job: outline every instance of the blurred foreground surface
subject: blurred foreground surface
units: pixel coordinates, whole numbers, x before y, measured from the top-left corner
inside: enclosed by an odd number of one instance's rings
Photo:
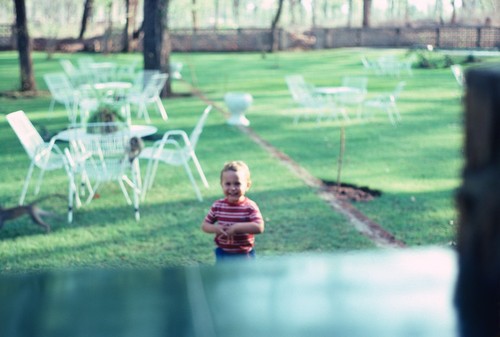
[[[99,336],[219,336],[223,337],[266,336],[347,336],[354,337],[431,336],[442,337],[459,335],[453,298],[457,272],[457,254],[451,249],[428,247],[420,249],[384,250],[324,255],[300,255],[210,266],[197,266],[157,270],[86,270],[50,271],[37,274],[0,275],[0,336],[12,337]]]

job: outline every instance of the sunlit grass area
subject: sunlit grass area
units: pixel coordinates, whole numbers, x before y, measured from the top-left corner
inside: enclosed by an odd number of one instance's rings
[[[341,181],[378,190],[383,194],[371,202],[356,203],[355,207],[408,245],[445,245],[454,240],[456,220],[454,193],[459,184],[462,164],[462,121],[461,92],[449,69],[413,69],[413,76],[403,74],[398,78],[367,73],[359,58],[364,54],[373,57],[393,53],[403,57],[406,50],[357,49],[267,54],[253,53],[174,53],[170,60],[182,62],[184,81],[172,81],[174,93],[188,93],[192,84],[219,108],[226,110],[222,97],[229,91],[252,93],[254,101],[247,114],[253,130],[263,139],[287,155],[318,178],[333,181],[337,180],[340,130],[344,126],[346,143]],[[200,231],[200,224],[212,201],[222,195],[218,184],[219,172],[224,162],[235,159],[246,160],[252,171],[253,186],[248,195],[260,205],[266,221],[266,231],[257,238],[256,251],[260,258],[304,252],[327,252],[375,248],[374,244],[358,232],[318,196],[315,191],[280,162],[236,128],[226,124],[224,111],[214,109],[210,114],[196,151],[211,186],[202,190],[204,201],[198,202],[183,168],[160,166],[154,187],[141,205],[141,221],[134,221],[132,206],[127,205],[118,186],[110,183],[100,190],[100,198],[75,211],[74,223],[68,224],[65,219],[67,206],[65,200],[51,199],[40,206],[59,213],[61,218],[49,219],[53,232],[46,234],[26,217],[7,223],[0,232],[0,258],[3,272],[75,267],[128,267],[165,266],[213,263],[213,239]],[[406,81],[406,87],[397,103],[403,119],[397,127],[392,126],[384,112],[375,110],[369,119],[357,119],[353,113],[350,121],[326,120],[319,123],[313,118],[294,124],[293,119],[298,110],[293,104],[283,77],[290,74],[302,74],[309,83],[319,86],[337,86],[346,75],[368,76],[368,97],[391,90],[398,81]],[[67,127],[67,117],[63,106],[57,106],[54,113],[48,114],[50,98],[42,78],[44,73],[62,70],[58,60],[66,58],[76,61],[83,54],[54,54],[49,60],[45,53],[34,53],[33,58],[39,95],[34,98],[0,96],[1,183],[0,204],[13,207],[17,202],[29,163],[28,158],[4,117],[8,113],[22,108],[36,126],[52,134]],[[182,129],[190,132],[207,103],[195,96],[164,99],[164,105],[170,117],[165,123],[155,111],[150,113],[159,134],[172,129]],[[13,91],[19,87],[19,72],[16,52],[1,52],[0,57],[0,92]],[[45,177],[41,195],[67,192],[67,180],[64,172],[48,172]],[[92,55],[98,60],[110,60],[123,64],[142,57],[139,53],[138,54]],[[148,163],[140,162],[143,174]],[[36,200],[30,193],[27,200]]]

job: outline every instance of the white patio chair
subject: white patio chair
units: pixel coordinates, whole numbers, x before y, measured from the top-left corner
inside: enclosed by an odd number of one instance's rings
[[[64,105],[66,109],[69,121],[73,124],[76,123],[78,114],[77,104],[78,102],[78,94],[77,92],[64,72],[58,72],[54,73],[48,73],[43,76],[44,80],[51,94],[52,98],[49,108],[49,111],[52,112],[54,108],[56,102]]]
[[[135,60],[134,60],[122,65],[118,65],[116,68],[116,72],[115,74],[116,80],[123,81],[133,81],[135,77],[136,73],[136,69],[140,61],[139,59]]]
[[[144,87],[140,91],[131,90],[127,99],[130,105],[138,105],[138,118],[144,118],[148,124],[151,122],[147,107],[151,104],[155,105],[163,120],[167,121],[168,116],[160,97],[160,94],[168,78],[168,74],[154,74],[144,83]]]
[[[378,62],[369,59],[364,55],[362,55],[361,58],[362,63],[364,67],[368,72],[372,72],[377,75],[381,75],[382,73],[382,71]]]
[[[85,204],[90,203],[100,186],[105,183],[112,182],[118,183],[128,205],[134,205],[134,212],[136,220],[140,220],[139,202],[142,185],[140,175],[140,170],[137,158],[130,158],[129,155],[131,134],[127,123],[87,123],[83,126],[72,129],[74,134],[71,138],[71,151],[64,149],[73,174],[73,183],[71,184],[75,189],[74,195],[79,195],[78,186],[85,185],[89,191]],[[132,189],[133,200],[131,199],[125,183]],[[85,128],[86,132],[81,132],[81,127]],[[85,158],[85,160],[75,160],[75,158]],[[78,177],[81,181],[76,181]]]
[[[312,115],[316,116],[318,123],[327,111],[334,112],[334,106],[327,101],[322,95],[316,95],[314,91],[314,86],[308,83],[306,83],[302,75],[293,74],[285,76],[285,81],[292,97],[293,102],[301,108],[301,112],[295,115],[293,122],[296,125],[301,118],[307,118]]]
[[[396,126],[401,119],[401,117],[397,105],[397,101],[401,93],[404,89],[406,83],[404,81],[400,81],[396,86],[392,92],[385,93],[377,96],[373,98],[365,100],[363,104],[363,114],[365,115],[369,114],[371,115],[374,109],[382,110],[386,112],[390,121],[392,125]],[[371,110],[367,113],[367,109]]]
[[[19,201],[19,205],[23,205],[24,203],[34,169],[37,168],[40,170],[35,189],[35,195],[39,193],[45,172],[64,169],[69,178],[70,182],[72,181],[70,168],[63,153],[55,142],[58,139],[56,135],[47,143],[42,138],[27,116],[24,111],[20,110],[6,114],[6,119],[16,134],[24,149],[30,159],[30,163],[26,177],[24,182]],[[72,199],[70,196],[69,211],[72,207]],[[68,221],[71,221],[68,214]]]
[[[77,63],[80,70],[87,72],[89,71],[90,67],[95,61],[93,57],[91,56],[82,56],[77,59]]]
[[[336,102],[342,107],[346,109],[349,107],[355,107],[358,117],[360,118],[362,113],[362,105],[364,101],[367,94],[367,90],[368,78],[363,76],[346,76],[342,78],[342,86],[351,90],[346,90],[339,93],[335,98]]]
[[[62,59],[59,61],[64,72],[67,76],[73,86],[77,86],[88,83],[91,79],[89,74],[90,73],[81,71],[80,69],[73,65],[73,64],[70,60],[66,59]]]
[[[161,140],[155,142],[152,147],[147,147],[141,151],[139,158],[148,160],[148,164],[142,192],[143,201],[147,191],[151,189],[155,178],[159,163],[161,162],[169,165],[178,166],[183,166],[186,172],[198,199],[202,201],[202,195],[196,183],[189,165],[189,161],[192,160],[205,187],[209,186],[201,166],[196,155],[195,150],[206,120],[213,106],[210,105],[205,108],[196,125],[189,137],[185,131],[181,130],[175,130],[167,131],[163,136]]]
[[[149,69],[147,70],[141,70],[135,73],[133,79],[133,85],[132,89],[137,92],[138,92],[142,91],[153,75],[160,74],[160,70],[155,70]]]

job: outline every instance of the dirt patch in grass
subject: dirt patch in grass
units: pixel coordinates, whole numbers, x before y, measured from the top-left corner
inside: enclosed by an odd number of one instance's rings
[[[367,202],[372,200],[377,197],[381,196],[382,192],[378,190],[374,190],[369,188],[370,187],[362,186],[360,187],[352,184],[344,183],[338,184],[337,182],[325,180],[322,180],[325,190],[335,195],[335,197],[341,200],[351,201],[356,202]]]

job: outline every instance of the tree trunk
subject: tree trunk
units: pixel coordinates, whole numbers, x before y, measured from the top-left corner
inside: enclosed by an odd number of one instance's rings
[[[409,2],[410,1],[406,0],[404,2],[405,9],[404,10],[404,20],[405,26],[410,26],[410,22],[409,15],[410,9]]]
[[[144,0],[144,20],[143,25],[144,29],[143,48],[144,70],[159,70],[163,73],[169,73],[169,57],[171,48],[167,22],[169,0]],[[169,77],[160,97],[171,96],[171,82]]]
[[[214,4],[215,9],[214,14],[214,30],[216,30],[218,29],[219,11],[220,7],[219,6],[219,0],[214,0],[215,3]]]
[[[456,8],[455,1],[453,0],[451,0],[452,11],[452,15],[450,20],[450,24],[452,25],[456,24]]]
[[[126,20],[124,29],[123,34],[123,52],[130,52],[132,49],[131,42],[133,39],[134,30],[136,19],[137,14],[138,0],[125,0],[126,10]]]
[[[196,0],[191,0],[192,2],[191,17],[192,15],[192,26],[193,32],[196,32],[198,30],[198,26],[197,9],[197,5]]]
[[[272,22],[270,36],[270,51],[271,53],[277,50],[278,48],[278,41],[276,38],[276,28],[280,18],[283,6],[283,4],[284,0],[279,0],[278,8],[275,16]]]
[[[85,0],[84,9],[82,17],[81,26],[79,35],[78,39],[83,39],[87,26],[89,20],[92,15],[93,8],[93,4],[94,0]]]
[[[312,23],[311,23],[313,28],[316,28],[317,26],[316,9],[316,2],[315,0],[311,0],[310,5],[311,3],[311,17]]]
[[[27,22],[25,0],[15,0],[16,22],[16,26],[17,46],[19,55],[21,86],[20,91],[36,91],[36,84],[34,78],[33,65],[31,55],[31,47]]]
[[[369,27],[370,27],[370,22],[371,10],[372,0],[363,0],[363,16],[362,27],[366,28]]]
[[[352,25],[353,9],[353,0],[349,0],[348,3],[348,19],[347,26],[349,29]]]
[[[291,25],[295,25],[296,23],[296,17],[295,13],[296,3],[297,0],[290,0],[289,11],[290,9],[290,21]]]
[[[239,0],[233,0],[232,3],[232,7],[234,22],[235,22],[237,27],[239,27],[239,14],[240,4]]]

